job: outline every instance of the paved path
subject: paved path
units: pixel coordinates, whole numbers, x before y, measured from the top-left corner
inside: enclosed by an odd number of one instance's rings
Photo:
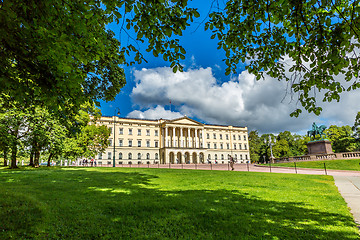
[[[343,197],[347,203],[351,213],[353,214],[356,223],[360,230],[360,176],[354,176],[338,175],[334,175],[335,185],[337,186],[340,193]]]

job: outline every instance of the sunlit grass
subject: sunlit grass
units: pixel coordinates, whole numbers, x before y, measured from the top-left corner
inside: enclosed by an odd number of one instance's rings
[[[324,162],[327,169],[340,170],[347,170],[360,171],[360,159],[349,159],[347,160],[332,160],[312,161],[300,161],[296,162],[296,167],[305,168],[313,168],[324,169]],[[294,161],[290,163],[279,163],[273,164],[274,166],[295,167]]]
[[[357,229],[344,201],[338,192],[331,176],[318,176],[243,172],[131,168],[45,168],[35,169],[25,168],[15,171],[0,169],[0,239],[185,239],[359,239]]]

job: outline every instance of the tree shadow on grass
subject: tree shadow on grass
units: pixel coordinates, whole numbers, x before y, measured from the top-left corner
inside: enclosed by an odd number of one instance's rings
[[[28,212],[16,213],[5,224],[13,226],[6,229],[13,235],[2,235],[6,237],[12,236],[22,238],[28,235],[34,238],[61,239],[358,239],[351,216],[331,213],[310,209],[302,203],[269,201],[239,191],[217,190],[186,190],[166,191],[162,190],[152,183],[153,178],[158,178],[157,174],[147,174],[139,172],[116,172],[108,171],[102,172],[79,169],[75,171],[69,171],[57,170],[58,175],[46,174],[36,177],[31,174],[15,179],[22,184],[18,191],[34,186],[29,192],[31,199],[23,199],[26,203],[35,198],[43,204],[52,207],[38,212],[36,219],[31,219],[33,206],[29,206]],[[14,220],[21,218],[21,214],[26,216],[26,221],[40,222],[44,229],[42,233],[34,226],[28,225],[20,225],[27,231],[15,231]],[[16,183],[10,182],[8,187],[16,187]],[[46,224],[45,219],[52,219]],[[18,200],[15,205],[21,204]]]
[[[29,198],[22,194],[13,193],[9,192],[4,192],[0,191],[0,239],[21,239],[31,238],[37,235],[40,230],[34,223],[40,222],[44,220],[43,218],[44,214],[42,210],[38,207],[36,202],[33,199]]]

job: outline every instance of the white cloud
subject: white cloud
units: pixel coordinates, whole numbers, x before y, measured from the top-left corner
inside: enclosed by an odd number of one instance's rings
[[[141,111],[135,110],[131,112],[126,116],[130,118],[150,119],[161,119],[159,118],[168,119],[174,119],[182,117],[182,115],[181,114],[177,112],[173,112],[169,110],[165,110],[162,106],[158,106],[155,108],[151,108],[143,112]]]
[[[133,102],[147,111],[134,111],[129,114],[130,117],[157,118],[172,118],[166,116],[174,116],[174,118],[184,115],[195,117],[208,123],[247,126],[260,132],[278,132],[288,130],[295,132],[303,131],[311,126],[312,122],[343,125],[348,124],[352,125],[356,114],[360,110],[358,106],[360,99],[359,91],[343,94],[340,103],[322,103],[323,111],[320,117],[305,112],[298,118],[292,118],[288,115],[298,107],[295,101],[290,102],[289,95],[283,101],[287,88],[286,82],[276,80],[269,77],[265,80],[256,81],[253,75],[245,71],[230,81],[218,83],[213,74],[211,68],[190,69],[184,72],[173,73],[171,69],[166,67],[160,67],[152,69],[143,69],[134,72],[136,84],[131,95]],[[169,105],[169,99],[181,113],[172,113],[160,106]]]

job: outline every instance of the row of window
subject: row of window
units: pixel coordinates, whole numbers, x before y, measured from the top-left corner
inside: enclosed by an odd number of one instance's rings
[[[119,128],[119,135],[123,135],[124,133],[124,128]],[[128,130],[128,135],[133,135],[133,130],[134,129],[130,128]],[[137,135],[140,136],[142,135],[142,129],[137,129]],[[150,136],[150,129],[146,129],[146,136]],[[213,139],[217,139],[217,134],[215,133],[213,133]],[[158,136],[158,130],[154,130],[154,135],[157,136]],[[225,134],[225,139],[228,140],[229,140],[229,134]],[[222,140],[223,138],[223,134],[219,134],[219,139]],[[207,133],[207,139],[210,139],[210,133]],[[245,142],[246,140],[246,135],[243,135],[243,139]],[[238,135],[238,140],[241,140],[241,137],[242,135]],[[236,140],[236,136],[234,133],[233,138],[233,140]],[[202,138],[202,135],[201,132],[199,137]],[[112,131],[112,127],[110,127],[111,133]]]
[[[247,145],[246,143],[244,144],[239,143],[239,144],[234,143],[233,145],[233,149],[237,149],[237,144],[240,151],[241,149],[242,151],[242,145],[244,146],[244,150],[247,150]],[[128,140],[128,147],[133,147],[133,140]],[[123,142],[124,143],[122,139],[121,140],[120,138],[118,147],[122,147],[124,146]],[[137,143],[137,147],[142,147],[142,140],[138,140]],[[146,147],[151,147],[150,140],[146,140]],[[159,143],[156,139],[154,142],[154,147],[158,148]],[[224,149],[224,144],[220,142],[219,147],[220,149]],[[213,148],[216,149],[217,149],[218,146],[217,143],[213,143]],[[228,143],[226,143],[226,149],[230,149],[230,144]],[[211,144],[209,143],[207,143],[207,148],[209,149],[211,148]],[[109,146],[112,146],[112,139],[110,139],[109,142]],[[202,143],[201,146],[202,148]]]
[[[143,154],[139,153],[137,155],[137,159],[139,160],[143,159]],[[118,159],[121,160],[123,159],[123,154],[120,152],[118,155]],[[111,160],[112,158],[112,152],[108,152],[108,160]],[[128,153],[128,158],[129,160],[133,159],[132,153]],[[150,153],[147,153],[146,156],[146,160],[150,160]],[[155,153],[154,159],[157,160],[159,156],[158,153]],[[224,154],[221,154],[220,156],[219,154],[220,160],[224,160]],[[218,160],[218,154],[214,154],[214,160]],[[208,154],[208,156],[207,160],[211,160],[212,159],[211,154]],[[241,154],[239,154],[239,160],[243,160],[243,155]],[[98,157],[99,160],[103,159],[102,158],[102,153],[100,153]],[[234,154],[234,159],[236,160],[238,159],[238,155],[236,154]],[[248,160],[248,156],[249,155],[245,154],[245,160]],[[228,156],[227,159],[230,160],[230,156]]]
[[[139,153],[138,152],[137,159],[141,160],[142,158],[143,160],[143,154]],[[120,152],[118,155],[118,159],[121,160],[123,159],[123,153]],[[112,152],[108,152],[108,156],[107,156],[110,161],[112,158]],[[128,159],[132,159],[133,158],[132,153],[128,153]],[[150,153],[147,153],[146,155],[146,159],[149,160],[150,158]],[[159,155],[157,154],[159,153],[155,153],[155,160],[158,160]],[[102,159],[102,153],[99,153],[98,158],[98,159]]]
[[[217,134],[215,133],[213,133],[213,139],[217,139]],[[225,134],[225,139],[228,140],[229,140],[229,134]],[[222,140],[223,138],[223,134],[219,134],[219,139]],[[210,139],[210,133],[207,133],[207,139]],[[245,142],[246,140],[246,135],[243,135],[243,139]],[[233,140],[236,140],[236,136],[235,133],[233,136]],[[241,137],[242,135],[238,135],[238,140],[241,140]]]
[[[220,156],[219,154],[220,160],[224,160],[224,154],[221,154]],[[218,160],[218,154],[214,154],[214,160]],[[243,160],[243,155],[242,154],[239,154],[239,160]],[[208,154],[208,158],[207,159],[208,161],[212,159],[211,156],[211,154]],[[237,160],[238,160],[238,155],[236,154],[234,154],[234,159]],[[245,156],[245,160],[248,160],[248,156],[246,153],[244,156]],[[228,156],[227,159],[230,160],[230,156]]]
[[[213,143],[213,148],[216,149],[217,149],[217,145],[218,147],[217,143]],[[224,149],[224,144],[222,143],[220,143],[220,149]],[[226,149],[230,149],[230,144],[228,143],[226,143]],[[235,142],[233,145],[233,149],[237,149],[237,144]],[[240,142],[238,145],[239,146],[239,150],[242,150],[242,145]],[[211,144],[209,143],[207,143],[207,148],[209,149],[211,148]],[[243,144],[244,146],[244,150],[247,150],[247,144]]]
[[[119,135],[123,135],[124,134],[124,130],[123,128],[119,128]],[[133,135],[133,130],[134,129],[130,128],[128,130],[128,135]],[[139,136],[143,135],[142,134],[142,129],[138,129],[137,134]],[[150,129],[146,129],[146,136],[150,136]],[[154,135],[157,136],[158,136],[158,130],[154,130]],[[111,128],[113,127],[110,127],[111,133],[113,129]]]
[[[119,139],[119,145],[117,146],[122,147],[124,146],[124,141],[121,139]],[[129,147],[133,147],[133,140],[128,140],[128,145]],[[142,140],[138,140],[137,142],[137,146],[140,147],[142,147]],[[146,140],[146,147],[151,147],[150,140]],[[159,147],[159,143],[156,139],[153,146],[155,147]],[[112,146],[113,142],[112,144],[112,139],[109,139],[109,146]]]

